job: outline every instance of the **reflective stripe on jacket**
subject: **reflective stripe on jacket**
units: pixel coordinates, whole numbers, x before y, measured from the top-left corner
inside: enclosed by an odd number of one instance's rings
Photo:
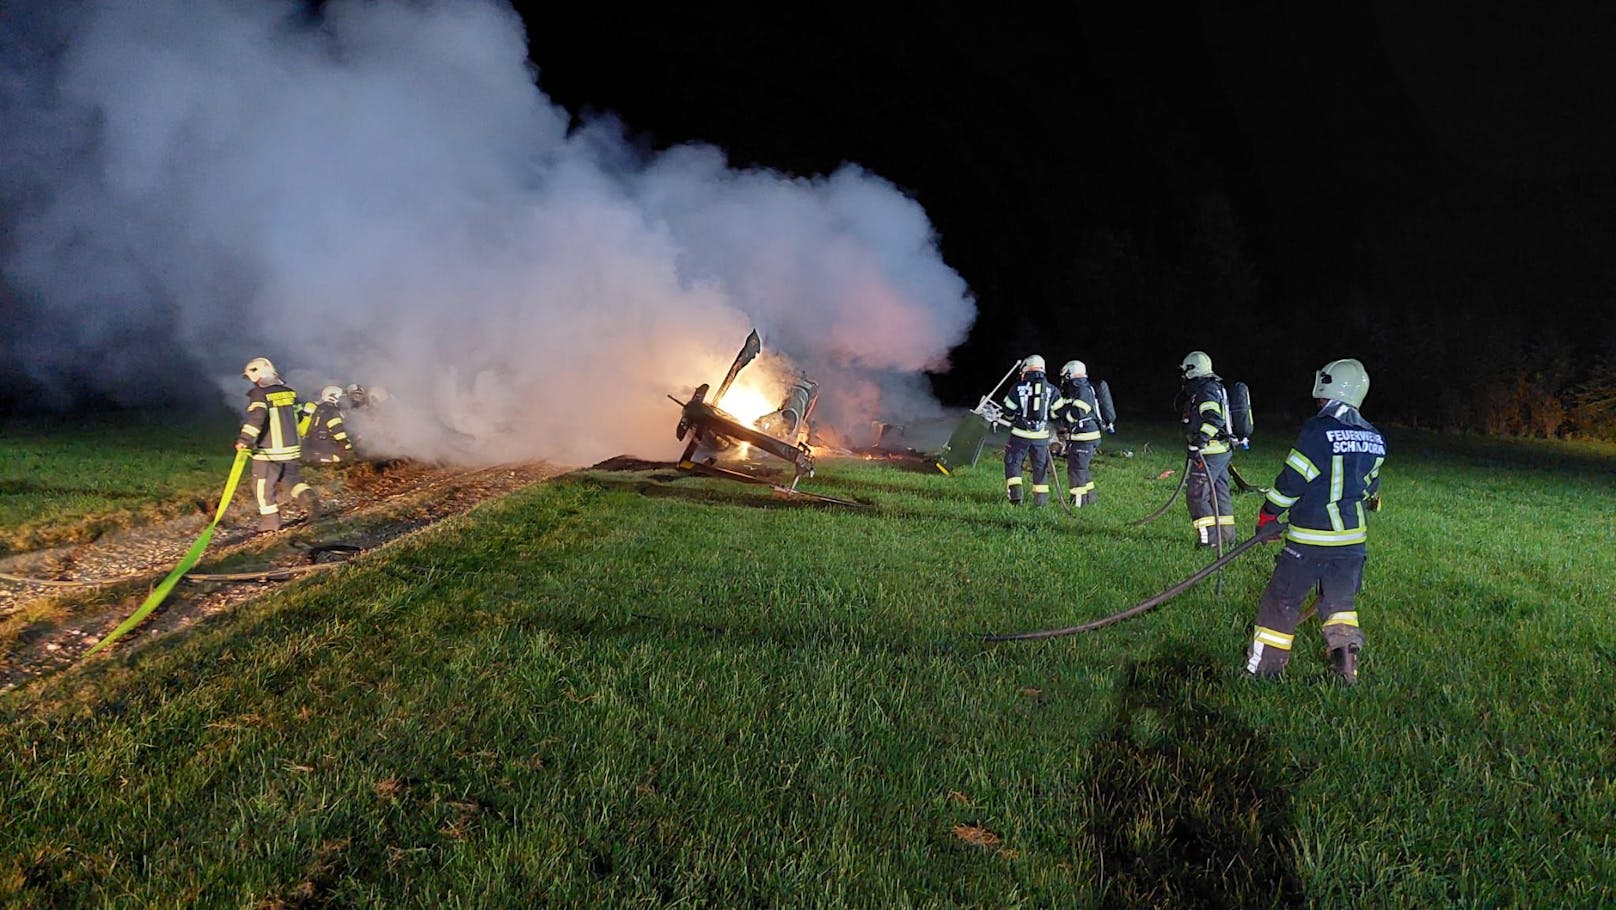
[[[298,460],[301,451],[298,428],[296,391],[279,383],[266,387],[255,385],[248,391],[245,420],[237,441],[251,448],[253,459],[278,462]]]
[[[1066,400],[1061,397],[1060,390],[1047,380],[1042,372],[1029,372],[1024,375],[1021,381],[1011,388],[1003,402],[1004,413],[1011,425],[1011,435],[1036,440],[1048,440],[1050,436],[1050,417],[1066,407]]]
[[[1184,424],[1187,445],[1199,447],[1203,454],[1220,454],[1228,451],[1228,414],[1227,393],[1220,378],[1214,374],[1190,380],[1181,394],[1181,419]]]
[[[1066,405],[1061,415],[1069,429],[1069,439],[1079,442],[1098,441],[1101,437],[1097,400],[1092,386],[1086,377],[1076,377],[1063,381],[1061,390]]]
[[[310,460],[320,462],[336,462],[350,458],[353,448],[345,428],[343,416],[338,406],[327,402],[321,402],[309,412],[308,423],[303,442],[305,453]]]
[[[1367,523],[1364,502],[1376,493],[1387,449],[1382,434],[1349,405],[1333,400],[1302,426],[1295,444],[1267,496],[1267,511],[1290,511],[1286,539],[1303,546],[1335,548],[1354,547],[1362,550],[1367,539]]]

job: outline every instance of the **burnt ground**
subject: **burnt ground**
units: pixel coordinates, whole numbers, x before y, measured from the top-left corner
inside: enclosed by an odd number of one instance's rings
[[[305,480],[317,489],[322,502],[322,518],[310,524],[297,508],[282,507],[289,526],[274,534],[255,535],[257,513],[244,482],[192,575],[341,571],[330,563],[354,552],[372,549],[467,511],[477,504],[560,474],[564,469],[539,462],[481,468],[450,467],[406,461],[381,461],[334,468],[304,467]],[[195,513],[103,534],[94,541],[0,558],[0,573],[33,579],[101,584],[50,586],[0,580],[0,693],[71,665],[140,605],[151,589],[175,567],[211,518],[212,503],[199,503]],[[108,649],[122,649],[194,625],[247,600],[269,593],[295,574],[288,573],[276,580],[182,581],[160,607]]]

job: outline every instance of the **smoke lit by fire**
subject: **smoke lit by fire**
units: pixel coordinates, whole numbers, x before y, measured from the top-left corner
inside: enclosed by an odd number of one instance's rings
[[[307,398],[325,384],[384,386],[393,397],[354,421],[372,452],[477,462],[536,458],[582,463],[625,452],[654,458],[677,452],[675,397],[721,380],[740,341],[755,327],[769,352],[820,382],[815,426],[846,428],[935,410],[921,371],[942,368],[975,314],[965,283],[941,259],[924,211],[889,183],[853,165],[814,179],[729,167],[720,149],[690,145],[646,155],[609,119],[576,124],[535,87],[521,19],[500,0],[328,1],[314,17],[296,0],[160,0],[89,5],[35,0],[10,4],[0,22],[0,298],[16,313],[0,341],[0,356],[37,386],[37,398],[65,405],[106,398],[144,404],[163,391],[216,383],[232,406],[241,406],[243,362],[266,354]],[[779,407],[778,378],[759,361],[746,369],[720,406],[744,420]]]

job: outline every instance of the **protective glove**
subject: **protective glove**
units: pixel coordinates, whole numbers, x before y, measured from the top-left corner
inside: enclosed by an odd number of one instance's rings
[[[1108,433],[1114,435],[1116,432],[1116,428],[1115,421],[1106,425],[1105,430]]]
[[[1204,474],[1208,473],[1208,469],[1201,452],[1201,447],[1196,445],[1190,445],[1187,449],[1190,460],[1194,468],[1198,469]]]
[[[1279,521],[1277,514],[1261,511],[1258,516],[1254,536],[1261,540],[1268,541],[1279,539],[1284,530],[1285,525]]]

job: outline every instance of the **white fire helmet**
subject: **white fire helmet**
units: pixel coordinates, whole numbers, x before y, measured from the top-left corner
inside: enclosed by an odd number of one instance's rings
[[[1060,376],[1064,379],[1070,379],[1082,377],[1086,377],[1087,373],[1085,363],[1079,360],[1073,360],[1066,363],[1061,369]]]
[[[1023,373],[1030,372],[1044,372],[1046,368],[1045,359],[1040,355],[1034,354],[1024,358],[1021,369]]]
[[[330,385],[321,389],[320,396],[322,402],[334,405],[338,403],[345,391],[341,387],[334,385]]]
[[[1331,361],[1317,372],[1312,392],[1314,398],[1341,401],[1355,408],[1360,406],[1369,388],[1370,381],[1366,370],[1361,362],[1355,359],[1348,358]]]
[[[278,373],[271,361],[263,357],[258,357],[248,362],[243,369],[243,376],[250,381],[257,383],[263,381],[272,381],[278,379]]]
[[[1181,365],[1182,377],[1187,380],[1212,375],[1212,362],[1209,355],[1201,351],[1193,351],[1183,358]]]

